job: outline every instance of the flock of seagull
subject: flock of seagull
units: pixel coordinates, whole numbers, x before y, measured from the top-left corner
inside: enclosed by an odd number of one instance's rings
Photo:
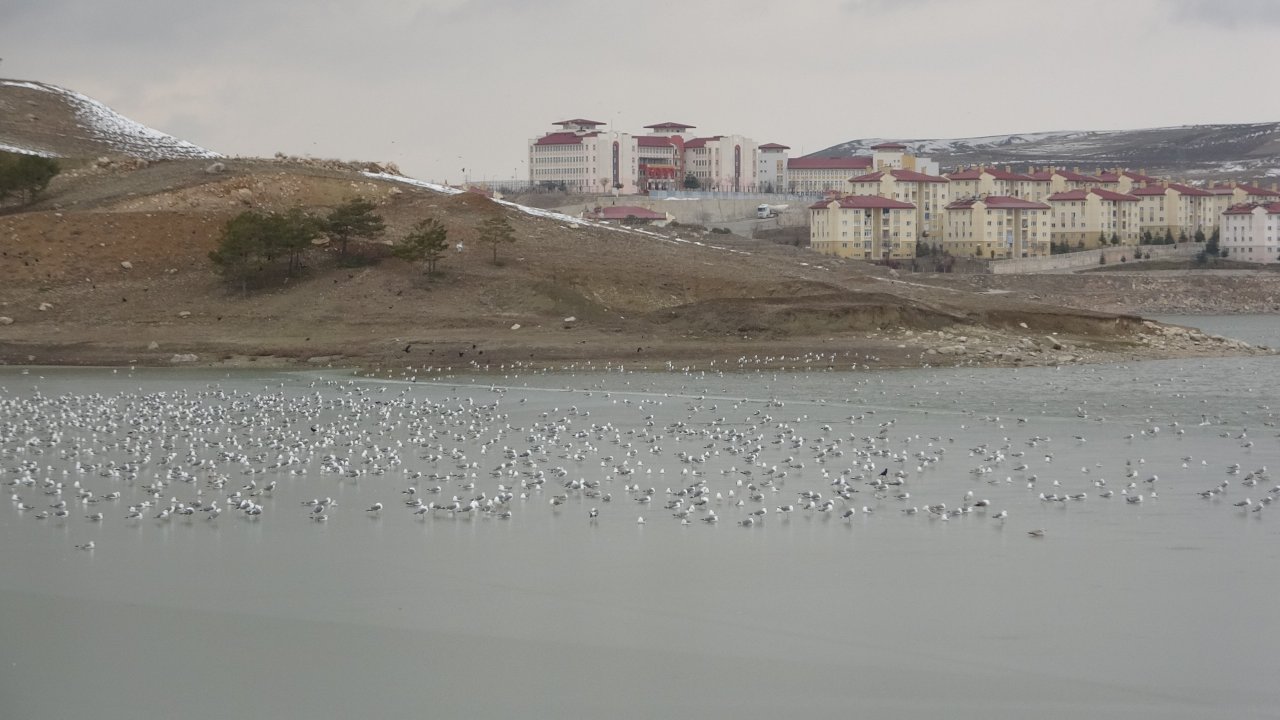
[[[1033,431],[1035,419],[958,413],[957,434],[921,436],[891,410],[866,407],[838,413],[833,402],[794,403],[709,396],[704,392],[587,388],[551,392],[496,385],[470,386],[404,380],[311,378],[250,390],[213,384],[194,390],[46,395],[37,388],[21,396],[0,388],[0,472],[15,512],[35,523],[225,523],[223,515],[254,523],[268,517],[321,524],[343,512],[402,515],[422,521],[511,518],[524,513],[581,514],[590,525],[621,520],[752,527],[799,518],[844,521],[886,514],[943,523],[976,518],[1002,527],[1011,517],[1009,506],[1113,501],[1136,507],[1160,497],[1164,482],[1137,456],[1111,467],[1097,461],[1068,472],[1055,456],[1088,457],[1083,434],[1063,441]],[[1184,455],[1180,462],[1188,477],[1206,478],[1200,499],[1259,517],[1280,495],[1265,466],[1247,467]],[[1168,439],[1186,432],[1177,422],[1149,423],[1123,440],[1138,452],[1175,453]],[[371,503],[348,509],[333,498],[338,483],[354,483]],[[1218,437],[1248,453],[1254,443],[1246,430],[1221,432]],[[964,423],[992,431],[987,441],[965,442],[977,434]],[[89,539],[74,546],[90,552],[100,545]],[[1032,526],[1026,535],[1042,539],[1046,529]],[[704,381],[710,376],[686,370],[684,376]],[[864,378],[849,381],[866,388],[874,381]]]

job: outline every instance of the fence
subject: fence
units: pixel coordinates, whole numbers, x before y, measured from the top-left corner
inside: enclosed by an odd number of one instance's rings
[[[822,199],[822,194],[771,193],[720,191],[680,190],[663,191],[653,190],[648,192],[648,197],[655,199],[669,200],[750,200],[754,202],[773,204],[800,203],[812,204]]]
[[[1099,259],[1104,256],[1108,265],[1133,260],[1135,252],[1139,251],[1153,259],[1192,257],[1205,248],[1203,243],[1183,243],[1175,245],[1116,246],[1048,256],[988,261],[986,272],[990,274],[1017,274],[1079,269],[1103,264]]]

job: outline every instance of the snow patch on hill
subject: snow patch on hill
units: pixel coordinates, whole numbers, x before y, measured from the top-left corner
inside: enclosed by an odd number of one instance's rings
[[[95,139],[122,153],[150,160],[193,158],[215,158],[221,155],[190,143],[183,141],[127,118],[100,102],[80,93],[56,86],[42,83],[6,80],[0,80],[0,85],[44,92],[61,96],[75,114],[84,129]],[[26,149],[27,153],[42,155]]]
[[[572,227],[590,227],[628,234],[644,236],[674,244],[692,245],[740,255],[751,255],[750,252],[659,233],[640,227],[631,227],[588,220],[554,211],[522,205],[504,200],[493,200],[498,204],[511,208],[528,215],[548,219]],[[369,178],[405,184],[448,195],[456,195],[467,191],[461,189],[388,173],[366,172],[361,173]]]
[[[44,157],[57,157],[56,154],[44,151],[10,145],[4,143],[0,143],[0,152],[6,152],[18,154],[33,155]]]

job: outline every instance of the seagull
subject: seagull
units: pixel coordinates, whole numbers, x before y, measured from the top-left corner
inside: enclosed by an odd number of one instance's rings
[[[91,551],[95,549],[95,541],[88,541],[87,543],[76,545],[76,549],[82,550]]]

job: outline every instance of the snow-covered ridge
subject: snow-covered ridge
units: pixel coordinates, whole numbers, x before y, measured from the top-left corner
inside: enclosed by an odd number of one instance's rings
[[[91,138],[99,141],[122,153],[150,160],[221,157],[217,153],[178,139],[125,117],[102,103],[80,93],[44,83],[6,80],[0,80],[0,86],[5,86],[50,93],[62,97],[75,114],[81,125]],[[18,150],[32,155],[33,150]]]
[[[981,164],[1023,166],[1041,165],[1144,168],[1157,175],[1212,180],[1253,178],[1280,174],[1280,122],[1186,125],[1122,130],[1041,132],[945,139],[870,138],[853,140],[816,152],[812,156],[863,156],[871,154],[873,146],[886,141],[900,142],[915,154],[931,157],[944,168]]]
[[[1104,136],[1110,134],[1105,132],[1075,131],[1058,131],[1052,132],[1024,133],[963,138],[904,140],[884,138],[871,138],[846,142],[833,148],[842,151],[856,153],[869,153],[874,145],[886,142],[900,142],[908,146],[911,151],[918,154],[941,153],[992,148],[1007,148],[1016,145],[1054,141],[1076,140],[1092,136]]]

